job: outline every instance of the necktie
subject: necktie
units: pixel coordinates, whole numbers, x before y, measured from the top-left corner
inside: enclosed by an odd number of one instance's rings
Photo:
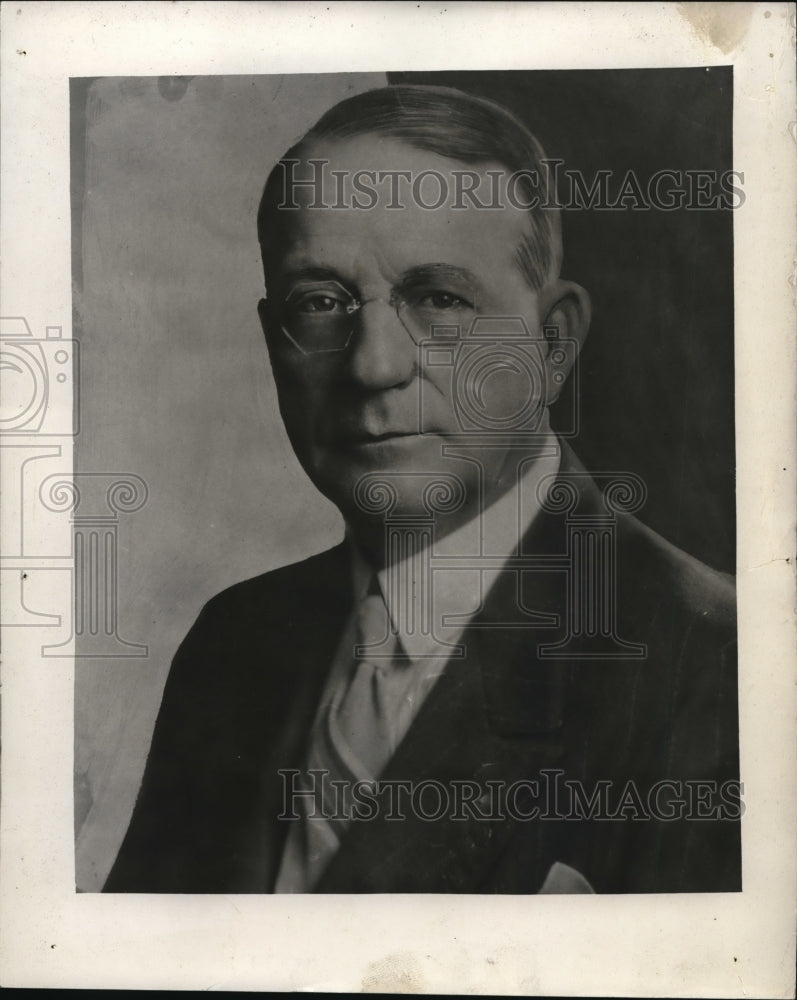
[[[282,864],[275,887],[276,892],[311,892],[335,853],[350,823],[348,816],[352,805],[350,790],[354,782],[376,780],[395,749],[391,733],[390,688],[401,683],[406,667],[392,658],[398,647],[398,639],[391,629],[386,608],[375,576],[357,611],[350,671],[322,713],[313,731],[307,757],[307,773],[315,772],[314,799],[302,798],[298,804],[300,818],[289,832]],[[365,655],[353,655],[356,650]]]
[[[390,689],[405,671],[391,659],[397,648],[397,638],[391,630],[386,608],[375,577],[358,610],[355,649],[364,655],[354,657],[353,666],[346,685],[341,687],[332,701],[326,716],[326,729],[331,748],[350,778],[356,780],[372,780],[378,777],[395,748],[391,736],[391,710]]]

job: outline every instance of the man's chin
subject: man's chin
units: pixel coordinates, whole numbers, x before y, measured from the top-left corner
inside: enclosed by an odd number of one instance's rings
[[[371,473],[423,472],[446,471],[447,463],[443,456],[443,446],[446,442],[446,437],[428,434],[406,433],[349,439],[335,447],[334,454],[338,462],[364,474]]]
[[[349,442],[324,452],[323,462],[318,465],[319,475],[312,477],[320,490],[348,516],[368,501],[368,495],[376,490],[382,475],[389,489],[396,492],[396,505],[392,512],[420,513],[424,511],[423,492],[436,478],[449,480],[452,475],[462,480],[463,474],[472,476],[472,466],[466,469],[455,459],[444,457],[443,450],[445,444],[451,441],[444,436],[412,434],[408,435],[393,435],[383,438]]]

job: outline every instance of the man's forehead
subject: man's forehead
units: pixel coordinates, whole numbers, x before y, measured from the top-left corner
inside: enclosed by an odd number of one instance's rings
[[[413,266],[419,259],[445,261],[474,268],[500,260],[503,265],[511,264],[518,246],[532,227],[527,209],[509,203],[505,196],[509,171],[496,162],[472,164],[447,158],[396,139],[370,135],[343,140],[317,142],[303,149],[301,159],[287,174],[284,204],[296,206],[279,208],[284,263],[315,256],[366,255],[393,257],[397,267]],[[494,193],[505,193],[500,201]]]
[[[347,137],[324,137],[312,139],[302,145],[299,158],[305,161],[316,158],[327,159],[337,165],[351,170],[429,169],[445,170],[468,168],[479,171],[486,168],[507,170],[505,166],[496,161],[470,162],[447,156],[417,145],[407,139],[386,134],[371,132]]]
[[[440,214],[413,222],[408,214],[387,220],[349,210],[337,213],[326,210],[319,214],[299,210],[288,225],[278,262],[281,273],[292,273],[327,266],[353,274],[379,271],[384,277],[393,278],[422,264],[433,262],[459,271],[463,277],[471,274],[473,283],[489,283],[495,271],[517,267],[516,256],[523,234],[523,226],[504,227],[497,218],[485,224],[462,218],[447,219]]]
[[[407,140],[377,133],[367,133],[342,139],[330,138],[317,139],[302,146],[295,165],[291,167],[289,182],[295,201],[303,206],[317,203],[317,181],[324,182],[325,200],[331,205],[356,201],[361,205],[372,200],[365,190],[375,190],[381,204],[392,206],[394,211],[405,205],[435,206],[439,200],[440,207],[462,205],[461,211],[478,210],[477,204],[501,204],[511,214],[525,215],[525,208],[518,203],[519,195],[511,178],[517,174],[496,160],[467,161],[445,156],[428,149],[418,147]],[[512,192],[510,199],[506,197],[508,186]]]

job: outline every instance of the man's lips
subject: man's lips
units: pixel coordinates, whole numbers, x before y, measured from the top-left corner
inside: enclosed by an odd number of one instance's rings
[[[338,441],[345,445],[365,445],[386,443],[419,437],[417,430],[406,431],[402,430],[393,430],[377,433],[373,433],[360,430],[359,431],[345,432],[338,436]]]
[[[394,422],[388,418],[330,419],[319,427],[319,438],[331,448],[345,448],[393,444],[410,443],[426,437],[434,436],[444,433],[437,425],[419,427],[417,418],[396,416]]]

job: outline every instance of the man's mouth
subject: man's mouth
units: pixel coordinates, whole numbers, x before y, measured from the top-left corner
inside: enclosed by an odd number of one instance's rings
[[[373,433],[365,431],[356,431],[342,435],[341,439],[345,444],[354,445],[372,445],[397,441],[419,436],[417,431],[391,430],[378,433]]]

